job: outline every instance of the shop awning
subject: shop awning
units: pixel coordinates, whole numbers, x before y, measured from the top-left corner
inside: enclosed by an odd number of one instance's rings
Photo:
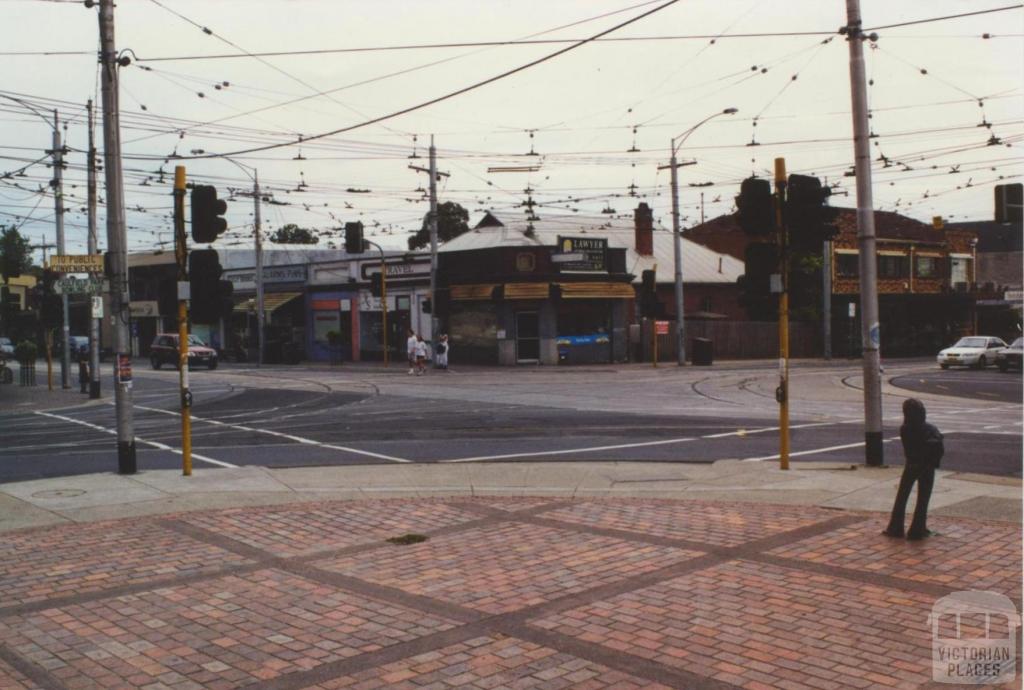
[[[559,283],[562,299],[634,299],[636,294],[632,286],[626,283],[598,282],[584,282],[580,283]]]
[[[508,283],[504,285],[504,296],[505,300],[516,299],[541,300],[548,299],[550,292],[550,284],[546,282],[541,283]]]
[[[280,293],[268,293],[264,295],[264,313],[271,313],[295,299],[303,295],[299,292],[284,292]],[[235,305],[234,312],[256,312],[256,298],[250,298]]]
[[[496,284],[473,284],[469,285],[458,285],[450,287],[450,299],[454,301],[472,301],[491,300]]]

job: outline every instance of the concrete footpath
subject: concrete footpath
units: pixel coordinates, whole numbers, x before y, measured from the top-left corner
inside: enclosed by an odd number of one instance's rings
[[[721,461],[712,465],[633,463],[529,463],[196,470],[192,478],[162,470],[130,476],[90,475],[0,485],[0,689],[284,690],[496,688],[714,688],[718,689],[941,688],[937,680],[969,681],[970,665],[933,664],[932,608],[940,598],[965,590],[996,592],[1021,609],[1021,481],[939,472],[930,527],[938,533],[921,543],[881,537],[900,470],[803,463],[784,473],[768,462]],[[974,619],[964,616],[961,636],[982,637]],[[997,687],[1020,687],[1012,672]]]

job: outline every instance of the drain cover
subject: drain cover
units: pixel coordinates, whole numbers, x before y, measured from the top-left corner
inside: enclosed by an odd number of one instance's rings
[[[37,498],[57,498],[74,497],[81,496],[87,492],[83,490],[71,489],[58,489],[54,490],[50,490],[42,491],[32,494],[32,497]]]

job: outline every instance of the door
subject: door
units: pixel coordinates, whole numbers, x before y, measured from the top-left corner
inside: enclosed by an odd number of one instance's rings
[[[515,316],[516,330],[516,363],[534,363],[539,362],[540,347],[539,342],[538,312],[517,312]]]

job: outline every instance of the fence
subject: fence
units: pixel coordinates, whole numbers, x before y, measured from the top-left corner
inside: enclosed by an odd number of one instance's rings
[[[713,342],[714,359],[741,359],[774,358],[779,357],[778,336],[778,324],[774,322],[730,321],[695,321],[685,323],[687,360],[692,353],[694,338],[706,338]],[[790,356],[796,358],[822,357],[822,352],[820,324],[792,322],[789,327]],[[658,361],[676,361],[675,324],[669,321],[669,335],[658,336]],[[642,361],[651,361],[651,331],[652,321],[645,319],[640,330],[642,337],[633,349],[633,357]]]

